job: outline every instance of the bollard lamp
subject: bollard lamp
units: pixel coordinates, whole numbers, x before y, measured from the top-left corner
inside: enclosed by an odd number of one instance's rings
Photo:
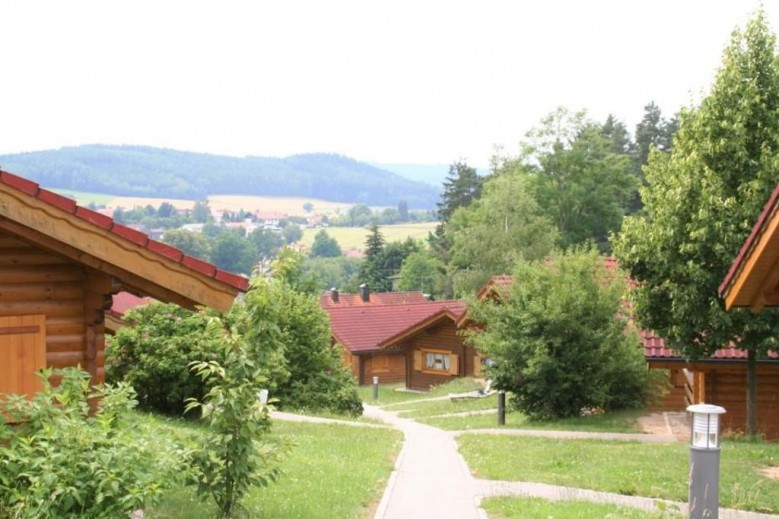
[[[258,392],[258,398],[260,402],[261,405],[263,406],[267,405],[268,397],[269,393],[268,389],[263,389]]]
[[[724,414],[725,409],[719,406],[708,404],[695,404],[687,407],[687,411],[692,414],[691,426],[690,447],[708,450],[719,449],[720,445],[719,422],[719,415]]]

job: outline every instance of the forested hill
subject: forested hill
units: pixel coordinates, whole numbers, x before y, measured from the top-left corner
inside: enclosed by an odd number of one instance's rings
[[[240,158],[138,146],[85,145],[60,149],[0,156],[0,167],[35,181],[48,188],[76,190],[125,196],[148,196],[168,198],[203,199],[209,195],[228,194],[311,197],[340,202],[362,203],[372,205],[396,206],[400,200],[405,200],[411,208],[433,208],[439,200],[440,189],[425,183],[413,181],[396,174],[343,156],[331,154],[315,154],[297,155],[285,158],[252,157]]]

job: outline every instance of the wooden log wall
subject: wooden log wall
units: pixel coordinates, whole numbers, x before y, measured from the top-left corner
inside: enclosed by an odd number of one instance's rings
[[[110,305],[110,297],[96,292],[98,288],[110,285],[110,279],[97,273],[90,273],[83,267],[57,254],[36,248],[10,234],[0,231],[0,316],[44,315],[46,332],[46,365],[57,368],[81,366],[92,374],[94,383],[104,381],[104,328],[99,314],[106,305]]]
[[[453,375],[447,374],[439,374],[421,371],[414,369],[414,351],[423,350],[446,350],[458,356],[458,376],[473,376],[475,353],[473,349],[465,346],[454,323],[447,321],[436,326],[425,330],[404,342],[403,346],[406,351],[406,362],[407,386],[412,389],[423,390],[428,390],[433,386],[442,384],[452,380]]]
[[[710,366],[699,368],[699,372],[704,373],[706,402],[724,407],[727,413],[722,416],[722,431],[736,433],[743,432],[746,427],[746,366],[734,364],[716,367]],[[758,430],[766,439],[779,440],[779,365],[771,364],[758,365],[757,386],[757,416]]]

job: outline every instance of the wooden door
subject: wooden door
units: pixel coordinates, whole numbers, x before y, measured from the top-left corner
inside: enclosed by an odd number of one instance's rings
[[[45,315],[30,315],[28,316],[0,316],[0,395],[7,394],[24,394],[31,396],[42,388],[37,372],[45,367],[46,361],[46,348]]]

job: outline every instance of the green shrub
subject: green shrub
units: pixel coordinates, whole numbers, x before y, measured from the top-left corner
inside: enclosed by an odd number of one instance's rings
[[[125,317],[130,325],[120,328],[114,337],[110,338],[106,354],[106,377],[109,382],[123,381],[131,385],[136,391],[141,409],[170,414],[181,414],[184,410],[186,398],[202,399],[208,389],[203,380],[194,375],[188,367],[191,362],[220,359],[219,338],[208,331],[207,318],[203,313],[195,313],[173,304],[155,303],[129,310]]]
[[[488,370],[498,388],[513,392],[511,404],[533,419],[565,418],[579,415],[582,411],[621,409],[642,406],[652,386],[637,333],[629,323],[624,301],[626,290],[625,275],[616,269],[608,270],[595,250],[579,249],[563,253],[555,253],[542,262],[519,261],[513,273],[514,282],[505,301],[498,303],[490,301],[474,305],[468,310],[474,319],[485,324],[484,330],[472,335],[471,340],[478,350],[495,363]]]
[[[263,357],[259,359],[265,365],[271,392],[282,408],[313,411],[326,410],[336,413],[358,415],[362,414],[362,404],[357,391],[356,383],[342,363],[338,351],[332,346],[329,318],[319,306],[317,298],[304,292],[294,283],[300,272],[298,267],[300,258],[287,252],[274,264],[274,278],[254,278],[245,298],[243,331],[249,344],[265,344]],[[272,351],[266,346],[273,344]]]
[[[171,444],[156,438],[153,443],[135,436],[132,429],[123,422],[123,414],[135,405],[132,388],[121,383],[115,387],[106,386],[97,392],[90,392],[88,373],[74,369],[53,371],[49,369],[40,374],[45,388],[29,400],[22,396],[10,396],[0,404],[0,420],[4,414],[20,425],[0,424],[0,517],[40,519],[76,517],[89,519],[126,517],[133,510],[145,507],[159,500],[164,489],[176,480],[176,474],[180,473],[182,453]],[[103,397],[95,413],[89,414],[89,398]],[[48,379],[54,374],[63,376],[59,386],[54,388]]]
[[[188,399],[187,410],[198,408],[202,411],[202,418],[208,425],[206,436],[201,448],[193,452],[190,463],[193,470],[191,483],[195,485],[197,494],[204,498],[213,498],[220,511],[220,517],[233,517],[240,509],[240,502],[251,486],[266,486],[278,477],[279,473],[277,466],[281,451],[276,445],[259,442],[270,430],[269,408],[258,401],[258,389],[266,386],[267,381],[254,357],[237,334],[228,333],[224,345],[223,362],[210,361],[193,363],[191,367],[203,381],[209,381],[211,386],[202,403],[194,399]],[[221,321],[214,319],[212,326],[216,328]]]

